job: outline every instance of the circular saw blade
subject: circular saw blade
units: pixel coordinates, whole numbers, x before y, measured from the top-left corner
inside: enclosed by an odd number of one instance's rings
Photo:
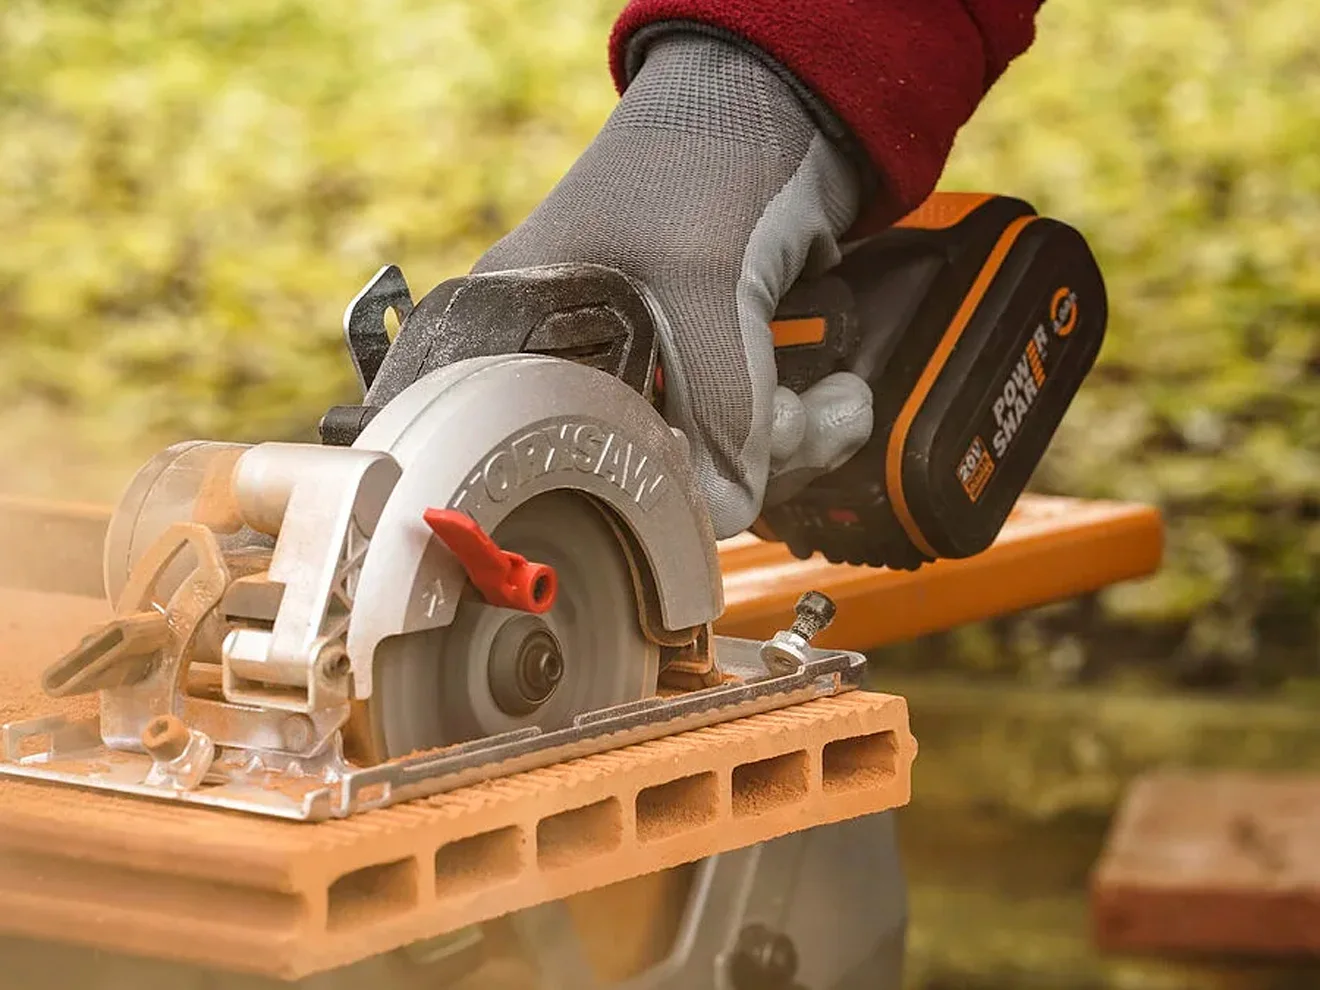
[[[588,496],[564,489],[538,494],[512,512],[491,534],[501,548],[555,568],[559,581],[556,603],[539,617],[487,605],[470,582],[464,590],[453,622],[448,627],[401,635],[381,645],[375,669],[375,689],[363,714],[368,722],[357,731],[372,742],[373,756],[386,759],[529,726],[550,730],[569,725],[576,714],[654,695],[658,677],[660,648],[643,634],[627,551],[600,507]],[[553,643],[562,666],[556,664],[557,681],[547,693],[544,680],[525,705],[510,705],[510,663],[528,653],[544,662],[544,644]]]

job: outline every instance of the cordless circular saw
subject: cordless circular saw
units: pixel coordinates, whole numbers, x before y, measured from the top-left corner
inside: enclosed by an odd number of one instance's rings
[[[320,444],[190,442],[168,448],[138,472],[115,511],[106,537],[104,583],[117,617],[48,669],[44,686],[52,696],[100,692],[100,718],[88,724],[45,719],[8,726],[0,772],[305,820],[337,816],[850,689],[860,684],[863,657],[810,646],[834,612],[823,595],[805,595],[792,626],[763,644],[711,635],[724,605],[715,539],[684,440],[661,415],[663,370],[658,343],[664,316],[647,287],[613,269],[577,264],[468,276],[444,282],[415,304],[400,270],[385,266],[347,308],[344,333],[364,396],[323,416]],[[780,383],[799,392],[839,369],[865,377],[875,396],[875,432],[850,463],[765,512],[753,531],[803,556],[906,569],[982,551],[994,540],[1098,353],[1107,317],[1103,283],[1090,251],[1077,231],[1007,197],[940,195],[885,233],[849,245],[836,269],[793,287],[773,323]],[[393,341],[385,328],[389,309],[401,320]]]

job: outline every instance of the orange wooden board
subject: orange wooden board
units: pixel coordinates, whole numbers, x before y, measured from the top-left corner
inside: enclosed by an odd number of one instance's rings
[[[723,635],[765,639],[790,619],[797,596],[809,589],[821,590],[835,600],[839,612],[833,625],[814,642],[825,647],[864,650],[1095,591],[1112,584],[1149,575],[1159,568],[1163,550],[1163,520],[1156,509],[1139,505],[1044,496],[1023,496],[994,545],[978,556],[963,560],[943,560],[911,573],[833,564],[817,556],[804,562],[793,557],[783,545],[765,543],[747,534],[721,545],[721,558],[725,579],[726,611],[716,630]]]
[[[1141,505],[1030,495],[1024,496],[993,547],[968,560],[941,561],[912,573],[832,564],[819,557],[803,562],[792,557],[785,547],[745,535],[721,544],[720,555],[725,578],[726,611],[716,630],[723,635],[765,639],[790,620],[799,594],[812,588],[829,594],[840,607],[837,621],[818,641],[824,647],[867,649],[1098,590],[1111,584],[1148,575],[1159,567],[1163,548],[1163,522],[1157,510]],[[0,585],[97,597],[101,594],[101,544],[109,510],[98,507],[0,499]]]

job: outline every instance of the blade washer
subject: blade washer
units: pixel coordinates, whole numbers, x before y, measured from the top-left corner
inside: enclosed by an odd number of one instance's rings
[[[533,712],[549,699],[563,678],[565,668],[562,647],[551,629],[538,616],[523,614],[508,619],[497,632],[491,646],[488,672],[492,697],[502,710],[512,715],[526,715]]]

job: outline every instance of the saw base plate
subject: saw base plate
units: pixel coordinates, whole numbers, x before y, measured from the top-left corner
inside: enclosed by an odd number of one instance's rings
[[[792,673],[773,675],[761,660],[761,642],[715,637],[714,648],[727,680],[720,685],[668,697],[649,698],[579,715],[569,727],[548,731],[527,727],[362,768],[353,767],[343,759],[337,734],[326,748],[312,758],[222,749],[199,787],[177,787],[150,755],[113,749],[102,743],[97,719],[79,721],[53,716],[6,725],[0,738],[0,776],[19,777],[301,821],[340,818],[485,781],[790,706],[852,690],[860,685],[866,661],[860,653],[809,651],[806,661]]]

